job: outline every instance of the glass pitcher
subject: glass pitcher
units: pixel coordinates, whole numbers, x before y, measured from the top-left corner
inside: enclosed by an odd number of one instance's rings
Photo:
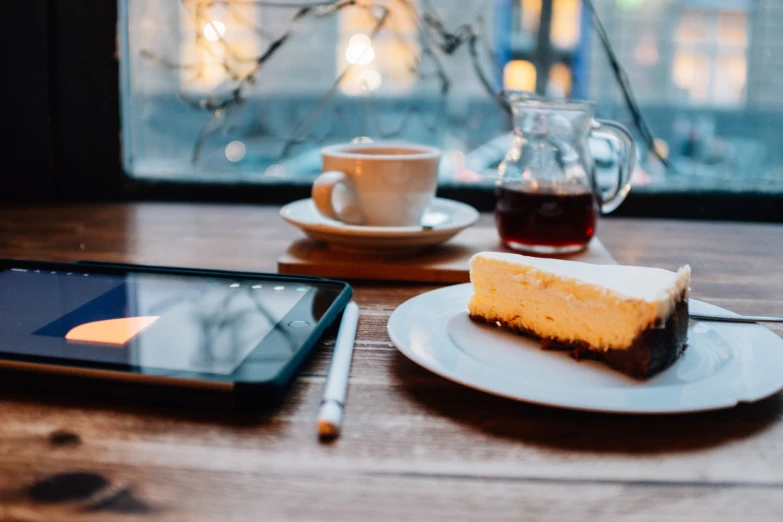
[[[635,145],[629,132],[617,122],[595,120],[593,105],[587,102],[564,100],[549,100],[521,92],[506,92],[505,96],[512,109],[514,121],[513,144],[498,168],[495,216],[498,231],[504,243],[512,249],[535,254],[561,254],[577,252],[585,248],[594,234],[599,214],[607,214],[617,208],[627,195],[631,186],[630,180],[636,161]],[[600,137],[610,143],[617,158],[619,182],[605,194],[601,192],[596,182],[595,165],[588,144],[588,137]]]

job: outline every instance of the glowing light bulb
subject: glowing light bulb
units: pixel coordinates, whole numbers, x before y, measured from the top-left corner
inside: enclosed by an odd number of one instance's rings
[[[363,89],[365,89],[368,91],[373,91],[379,88],[382,82],[382,76],[377,70],[373,69],[368,69],[361,72],[358,79],[359,83]]]
[[[225,155],[228,160],[232,162],[236,162],[241,161],[244,157],[246,153],[246,147],[244,143],[240,141],[231,141],[225,148]]]
[[[356,34],[350,38],[348,46],[346,50],[346,59],[350,64],[359,65],[366,65],[372,62],[375,57],[375,53],[370,38],[363,34]]]
[[[225,34],[226,30],[225,24],[218,20],[212,20],[204,25],[203,30],[203,35],[208,41],[215,42],[222,38]]]

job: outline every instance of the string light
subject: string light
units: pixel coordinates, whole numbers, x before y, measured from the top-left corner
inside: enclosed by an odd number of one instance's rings
[[[356,34],[351,37],[346,52],[346,59],[350,64],[359,65],[368,65],[375,59],[375,53],[370,39],[367,35],[361,34]]]
[[[282,148],[280,156],[285,157],[299,144],[314,139],[312,132],[323,110],[339,90],[351,67],[367,65],[375,60],[376,54],[372,46],[372,38],[383,30],[387,30],[390,8],[384,5],[366,5],[347,0],[326,0],[291,4],[294,13],[287,27],[275,38],[270,38],[265,50],[260,54],[251,58],[246,55],[237,63],[249,64],[248,68],[239,72],[235,71],[236,54],[222,39],[227,27],[218,20],[211,20],[200,29],[204,39],[226,48],[226,56],[220,59],[224,71],[233,71],[231,88],[212,91],[197,100],[182,99],[194,108],[211,112],[212,116],[202,127],[193,147],[192,161],[197,163],[202,148],[210,135],[223,131],[228,121],[224,116],[227,109],[244,103],[249,86],[256,84],[259,72],[267,61],[293,37],[295,26],[306,18],[331,16],[347,7],[364,10],[375,23],[368,35],[354,35],[355,40],[349,44],[345,54],[350,68],[339,74],[334,84],[323,95],[313,109],[299,120]],[[452,82],[442,62],[442,56],[450,56],[466,48],[475,77],[493,101],[503,110],[510,113],[510,108],[502,93],[496,89],[480,59],[487,45],[477,25],[470,23],[462,24],[454,30],[449,30],[437,12],[427,9],[419,10],[411,0],[397,0],[406,7],[420,28],[421,44],[421,56],[428,58],[427,68],[419,68],[420,63],[416,63],[416,72],[422,77],[426,75],[437,78],[442,98],[437,118],[445,117],[445,97],[450,89]],[[600,20],[594,10],[591,0],[581,0],[591,18],[600,42],[609,58],[612,71],[620,86],[626,103],[631,111],[634,122],[647,143],[652,143],[651,133],[634,97]],[[188,70],[194,65],[158,56],[143,48],[142,56],[167,67]],[[226,5],[281,6],[278,2],[259,0],[255,2],[235,2],[224,0],[215,4]],[[428,129],[440,129],[438,121],[429,122],[419,114],[419,109],[414,107],[409,114],[416,114]],[[367,89],[379,83],[373,73],[367,73],[363,81]],[[616,0],[621,7],[634,9],[642,0]],[[392,132],[382,132],[384,138],[400,134],[404,128],[404,124]],[[267,170],[266,175],[275,175],[280,171],[276,168]],[[407,117],[402,120],[406,123],[412,119]]]
[[[226,28],[225,24],[218,20],[212,20],[204,25],[202,33],[203,33],[204,38],[211,42],[216,42],[225,36]]]
[[[358,79],[360,85],[364,90],[369,91],[373,91],[379,88],[382,82],[382,76],[377,70],[373,69],[368,69],[361,72]]]
[[[240,141],[231,141],[225,148],[225,155],[228,160],[232,162],[237,162],[241,161],[244,157],[246,153],[246,147],[244,143]]]

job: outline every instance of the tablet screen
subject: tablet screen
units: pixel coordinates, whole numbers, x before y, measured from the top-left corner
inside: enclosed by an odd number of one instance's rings
[[[11,267],[0,272],[0,352],[104,363],[125,364],[141,367],[225,375],[231,374],[242,362],[299,302],[315,292],[315,287],[308,284],[267,280],[248,280],[137,273],[114,275]],[[291,347],[269,347],[282,352],[269,356],[287,360]]]

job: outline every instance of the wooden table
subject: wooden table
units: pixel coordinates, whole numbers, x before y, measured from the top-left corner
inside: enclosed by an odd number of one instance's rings
[[[644,417],[573,412],[513,402],[458,386],[410,363],[391,344],[384,329],[389,315],[402,301],[434,287],[418,284],[356,284],[355,298],[362,309],[343,436],[332,443],[319,443],[313,427],[334,340],[327,339],[282,409],[266,416],[200,414],[61,398],[43,401],[0,394],[0,520],[273,520],[601,520],[781,520],[783,509],[783,395],[724,411],[692,415]],[[206,205],[118,204],[83,206],[17,207],[0,208],[0,256],[67,261],[82,259],[267,271],[275,271],[275,258],[299,232],[279,220],[276,208]],[[693,296],[742,313],[783,315],[783,227],[771,225],[604,219],[598,234],[619,262],[673,268],[687,262],[693,267]]]

